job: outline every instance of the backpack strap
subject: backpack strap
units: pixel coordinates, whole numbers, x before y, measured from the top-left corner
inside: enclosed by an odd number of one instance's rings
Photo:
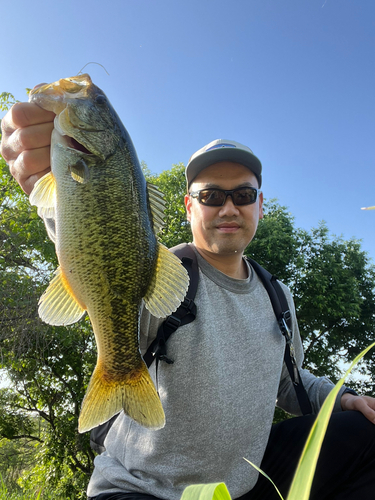
[[[184,243],[170,249],[170,251],[180,258],[184,266],[188,272],[190,281],[188,290],[184,300],[180,305],[176,311],[166,318],[159,328],[155,339],[151,344],[143,357],[146,364],[149,367],[155,359],[165,361],[170,364],[174,361],[167,357],[166,350],[166,343],[169,337],[181,326],[192,322],[196,316],[196,305],[194,301],[198,285],[199,273],[197,260],[195,252],[191,245]]]
[[[94,428],[90,432],[90,446],[95,452],[99,454],[103,453],[106,449],[104,445],[104,441],[110,429],[115,421],[119,415],[119,412],[113,416],[106,422]]]
[[[296,360],[294,346],[292,338],[292,328],[291,315],[286,297],[278,280],[255,261],[253,259],[247,258],[247,259],[261,280],[269,296],[280,329],[286,340],[284,359],[291,379],[296,392],[297,398],[303,415],[312,414],[312,409],[311,404],[301,378],[299,374]]]

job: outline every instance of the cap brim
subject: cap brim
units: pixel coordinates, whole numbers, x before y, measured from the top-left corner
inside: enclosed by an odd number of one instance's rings
[[[196,157],[188,165],[186,171],[187,183],[189,188],[191,183],[200,172],[209,166],[217,162],[228,161],[239,163],[250,169],[258,179],[259,187],[261,187],[262,177],[261,178],[262,166],[260,160],[254,155],[249,152],[235,148],[218,148],[206,152]]]

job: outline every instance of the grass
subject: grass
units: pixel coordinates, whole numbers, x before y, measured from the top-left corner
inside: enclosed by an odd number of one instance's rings
[[[43,488],[38,492],[27,493],[23,492],[10,492],[5,484],[0,473],[0,500],[74,500],[72,497],[71,499],[64,497],[64,498],[60,496],[58,497],[50,492],[43,490]]]
[[[37,493],[9,493],[6,488],[1,487],[0,492],[0,500],[68,500],[70,498],[62,497],[57,497],[51,493],[44,493],[42,490]],[[74,500],[72,498],[69,500]]]

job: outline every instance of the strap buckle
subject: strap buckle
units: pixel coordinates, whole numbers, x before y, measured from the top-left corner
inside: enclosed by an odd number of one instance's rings
[[[166,352],[166,345],[165,341],[159,340],[154,351],[152,352],[152,356],[159,361],[164,361],[168,364],[173,364],[174,362],[173,360],[167,357]]]
[[[279,321],[279,326],[282,333],[286,337],[286,342],[289,347],[290,358],[293,366],[294,382],[293,380],[294,385],[299,385],[299,377],[296,358],[295,354],[295,350],[292,336],[292,332],[288,326],[287,322],[291,316],[289,309],[288,311],[283,312]]]

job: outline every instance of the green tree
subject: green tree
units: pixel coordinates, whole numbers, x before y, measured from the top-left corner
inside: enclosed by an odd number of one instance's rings
[[[164,195],[164,199],[166,203],[164,220],[165,226],[159,238],[163,244],[170,248],[182,242],[192,242],[192,236],[189,223],[187,222],[184,201],[184,196],[186,192],[185,167],[180,163],[172,166],[171,170],[163,171],[160,175],[151,174],[147,167],[144,171],[147,180],[158,187]]]
[[[318,227],[308,231],[295,227],[294,219],[287,209],[272,201],[266,203],[264,219],[260,223],[256,237],[247,250],[249,254],[282,280],[290,287],[294,298],[299,326],[305,349],[305,366],[318,376],[328,375],[336,382],[343,372],[343,363],[349,362],[375,339],[375,269],[366,253],[361,250],[360,242],[354,239],[347,240],[330,234],[326,224],[322,222]],[[372,356],[370,352],[361,368],[363,372],[374,374]],[[368,379],[364,386],[367,393],[374,394],[373,384]]]

